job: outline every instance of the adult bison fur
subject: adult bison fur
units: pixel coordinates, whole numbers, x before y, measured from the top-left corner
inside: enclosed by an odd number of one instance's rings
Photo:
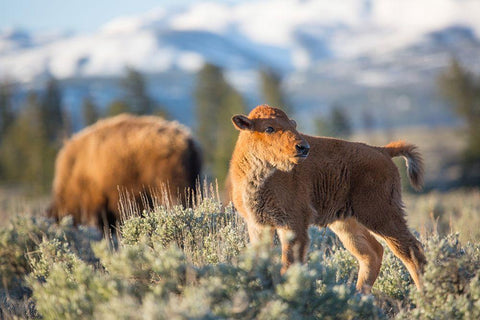
[[[383,147],[377,147],[325,137],[315,137],[302,134],[296,130],[296,123],[279,109],[266,106],[258,106],[248,116],[238,115],[232,118],[234,125],[240,132],[230,165],[231,193],[234,205],[246,221],[251,242],[256,242],[265,231],[277,232],[282,248],[283,273],[294,262],[303,262],[308,245],[308,227],[312,225],[329,227],[337,234],[344,245],[356,258],[359,263],[357,290],[368,293],[379,273],[384,249],[374,236],[380,236],[406,266],[417,286],[421,288],[421,274],[426,262],[421,244],[409,231],[405,220],[401,194],[400,174],[391,157],[401,156],[406,157],[410,181],[417,190],[422,185],[423,173],[422,159],[415,146],[400,142],[392,143]]]
[[[124,114],[100,121],[76,134],[65,144],[58,154],[55,165],[55,175],[53,183],[53,200],[48,214],[58,219],[71,214],[75,223],[85,224],[99,227],[112,226],[119,222],[120,215],[119,204],[120,193],[124,192],[130,196],[141,209],[152,205],[154,199],[161,202],[168,201],[172,204],[181,203],[186,204],[190,195],[194,194],[197,178],[201,169],[201,157],[199,148],[187,129],[176,122],[170,122],[156,116],[136,116]]]

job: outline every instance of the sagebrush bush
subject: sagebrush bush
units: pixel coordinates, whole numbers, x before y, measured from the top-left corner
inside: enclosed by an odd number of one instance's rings
[[[93,266],[87,264],[70,253],[58,254],[63,257],[49,267],[48,276],[41,280],[39,280],[33,277],[29,277],[29,282],[33,290],[33,297],[36,302],[36,306],[41,316],[45,319],[71,319],[90,318],[97,305],[107,302],[118,290],[116,281],[112,281],[100,272],[95,272]],[[42,246],[50,252],[49,244]]]
[[[78,228],[73,225],[73,220],[69,218],[64,219],[58,224],[47,218],[30,216],[16,216],[10,220],[8,225],[0,230],[0,309],[3,315],[27,317],[31,317],[36,315],[34,304],[30,298],[31,292],[25,281],[25,275],[35,272],[40,276],[48,276],[48,264],[38,259],[42,251],[49,248],[42,248],[42,243],[50,240],[54,241],[56,246],[61,246],[70,250],[78,257],[89,263],[95,263],[96,259],[90,245],[91,241],[100,240],[102,235],[96,230],[82,227]]]
[[[338,283],[335,267],[326,264],[321,249],[311,256],[307,265],[294,265],[284,276],[280,275],[280,253],[269,242],[246,248],[246,229],[231,207],[224,208],[210,201],[201,204],[194,209],[172,208],[158,208],[152,212],[144,212],[141,217],[130,217],[121,229],[121,239],[117,250],[111,248],[106,240],[92,247],[99,264],[90,264],[75,255],[70,248],[56,239],[40,243],[36,258],[31,258],[33,270],[28,278],[40,313],[46,320],[60,317],[71,318],[139,318],[139,313],[154,318],[177,319],[194,318],[257,318],[268,319],[281,313],[290,318],[324,318],[329,319],[382,318],[382,311],[375,305],[373,297],[367,297],[357,294],[351,284]],[[313,245],[325,248],[316,237]],[[332,241],[331,236],[323,238]]]
[[[237,264],[206,265],[200,268],[188,264],[185,255],[175,245],[167,248],[159,246],[152,247],[142,242],[132,245],[126,245],[117,251],[111,250],[105,241],[93,248],[105,268],[96,268],[71,255],[68,249],[53,241],[41,245],[40,257],[51,262],[48,274],[42,282],[29,276],[38,310],[45,319],[104,318],[139,318],[141,314],[160,319],[215,318],[225,319],[236,318],[261,318],[266,319],[275,314],[283,313],[289,318],[350,319],[355,317],[373,319],[382,318],[382,311],[375,306],[373,298],[356,294],[353,286],[336,283],[335,272],[322,264],[319,256],[306,265],[293,265],[283,277],[279,273],[281,265],[276,251],[273,255],[270,243],[247,248],[240,256]]]
[[[370,296],[357,294],[354,289],[359,265],[328,229],[311,228],[309,232],[312,239],[306,265],[293,265],[282,277],[279,248],[269,243],[248,246],[245,225],[231,206],[222,207],[216,199],[208,197],[192,208],[157,208],[140,216],[129,215],[120,231],[118,239],[101,240],[98,234],[90,229],[74,227],[70,218],[57,225],[43,218],[18,218],[8,227],[0,230],[0,268],[6,284],[20,295],[0,303],[1,315],[55,319],[278,319],[376,319],[397,317],[401,319],[456,319],[479,318],[480,312],[480,246],[472,243],[461,244],[458,235],[428,237],[423,241],[428,261],[424,277],[426,286],[421,293],[416,290],[408,273],[402,263],[386,248],[382,268]]]
[[[398,319],[480,319],[480,283],[479,279],[480,263],[480,245],[469,243],[461,245],[457,234],[441,237],[435,236],[425,242],[426,256],[429,262],[424,273],[424,288],[423,292],[411,291],[411,298],[415,308],[403,311],[399,314]]]
[[[12,220],[6,228],[0,229],[0,273],[2,276],[2,282],[7,288],[16,281],[21,280],[23,276],[32,271],[30,259],[35,259],[40,243],[45,239],[56,239],[68,246],[79,256],[86,261],[93,262],[95,258],[90,246],[90,240],[99,240],[101,237],[99,232],[93,229],[82,227],[78,228],[73,225],[73,221],[70,217],[63,220],[57,225],[52,220],[41,217],[25,216],[18,216]]]
[[[132,217],[126,220],[121,228],[122,243],[129,245],[145,241],[151,246],[160,245],[165,247],[173,243],[183,250],[190,261],[196,265],[231,261],[245,247],[248,238],[245,225],[231,206],[223,207],[219,203],[209,198],[198,204],[195,209],[176,206],[171,208],[159,207],[151,212],[145,212],[139,217]]]

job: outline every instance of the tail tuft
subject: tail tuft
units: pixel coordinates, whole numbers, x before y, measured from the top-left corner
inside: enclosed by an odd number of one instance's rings
[[[416,145],[408,144],[403,141],[397,141],[387,144],[384,148],[391,157],[402,156],[406,159],[407,171],[410,182],[413,188],[418,191],[422,189],[424,182],[424,166],[422,157]]]

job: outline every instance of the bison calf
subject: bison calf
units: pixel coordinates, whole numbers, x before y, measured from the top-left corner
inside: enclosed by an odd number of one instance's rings
[[[158,199],[174,202],[186,202],[186,188],[194,189],[201,167],[200,151],[187,129],[176,122],[169,122],[159,117],[144,116],[120,115],[115,117],[100,121],[76,134],[67,142],[58,154],[55,165],[55,175],[53,183],[53,199],[49,214],[57,219],[67,215],[72,215],[75,222],[102,227],[115,225],[119,219],[119,191],[128,192],[140,207],[151,205],[154,192],[163,192]],[[168,192],[168,199],[165,199],[165,192]]]
[[[232,201],[247,223],[250,240],[255,243],[266,228],[272,232],[276,230],[281,241],[283,272],[295,261],[303,262],[309,241],[308,228],[311,224],[322,227],[328,226],[336,233],[348,251],[354,255],[359,263],[357,290],[368,293],[378,276],[382,260],[383,248],[373,235],[382,237],[394,253],[406,266],[418,288],[421,288],[421,273],[426,262],[421,244],[409,231],[404,217],[399,171],[390,158],[400,156],[406,157],[409,177],[414,188],[421,189],[423,172],[422,160],[415,146],[400,142],[392,143],[384,147],[377,147],[330,138],[308,136],[297,132],[295,121],[289,119],[282,110],[264,105],[256,108],[247,116],[237,115],[232,118],[233,124],[240,132],[233,154],[229,171],[232,187]]]

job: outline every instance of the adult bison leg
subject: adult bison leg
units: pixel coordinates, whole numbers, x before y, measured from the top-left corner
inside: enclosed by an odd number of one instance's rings
[[[370,293],[371,288],[378,276],[382,262],[383,252],[383,248],[382,246],[369,231],[369,230],[353,218],[346,218],[348,219],[336,221],[329,225],[329,228],[338,236],[345,247],[358,261],[359,267],[358,277],[356,286],[357,290],[363,293]]]
[[[304,262],[309,243],[308,226],[304,226],[304,227],[296,229],[296,230],[288,228],[289,229],[281,228],[277,229],[277,233],[279,237],[281,243],[282,253],[282,266],[281,273],[284,274],[288,268],[292,263],[297,262],[303,263]]]

